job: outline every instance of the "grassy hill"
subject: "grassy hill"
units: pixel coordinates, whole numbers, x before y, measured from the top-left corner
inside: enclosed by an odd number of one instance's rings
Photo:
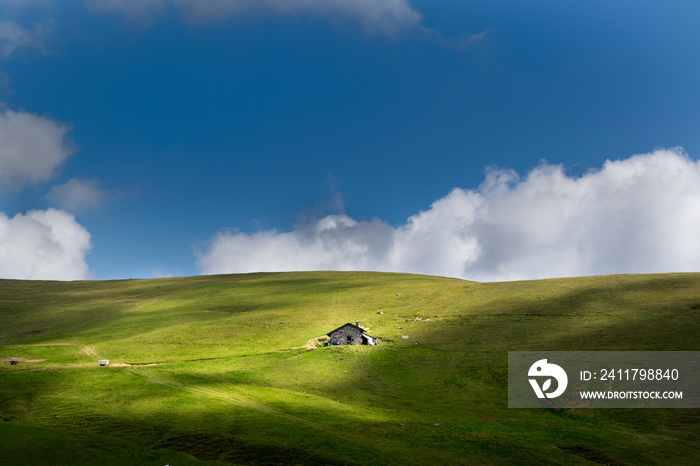
[[[0,464],[402,464],[508,464],[512,462],[546,464],[697,464],[700,459],[700,411],[657,409],[507,409],[507,352],[519,350],[698,350],[700,346],[700,274],[626,275],[498,283],[481,283],[419,275],[345,272],[312,272],[213,276],[143,280],[60,282],[0,280]],[[313,350],[301,348],[309,341],[345,323],[358,321],[380,340],[378,347],[324,347]],[[97,359],[109,359],[113,367],[97,367]],[[11,367],[10,358],[22,361]]]

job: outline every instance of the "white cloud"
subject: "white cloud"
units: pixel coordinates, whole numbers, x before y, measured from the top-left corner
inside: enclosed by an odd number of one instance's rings
[[[52,178],[66,159],[73,151],[66,141],[66,136],[69,128],[65,125],[45,117],[22,111],[0,110],[0,180],[8,187],[12,189],[18,189],[24,186],[47,180]]]
[[[85,261],[85,256],[92,246],[90,234],[84,227],[77,223],[72,215],[61,210],[50,209],[46,210],[33,210],[25,214],[18,214],[11,219],[0,211],[0,277],[18,279],[52,279],[63,280],[86,279],[90,277],[89,269]]]
[[[394,228],[380,220],[358,221],[343,215],[327,216],[311,226],[289,232],[265,231],[249,234],[233,231],[223,231],[214,236],[204,250],[198,252],[198,265],[204,274],[263,271],[304,270],[373,270],[420,273],[489,281],[621,273],[700,271],[700,164],[690,159],[681,150],[661,150],[617,161],[607,161],[602,168],[577,178],[566,175],[561,166],[543,163],[521,179],[514,171],[490,170],[478,190],[454,189],[446,196],[434,202],[428,210],[412,215],[404,225]]]
[[[208,251],[199,255],[199,266],[207,273],[223,273],[232,271],[249,272],[261,270],[271,271],[330,269],[339,270],[374,269],[387,248],[391,246],[393,232],[389,226],[378,220],[367,222],[358,222],[344,215],[330,215],[303,229],[286,233],[280,233],[275,231],[259,232],[251,235],[224,231],[216,235]]]
[[[420,26],[422,15],[412,7],[407,0],[205,0],[169,0],[169,2],[182,10],[186,19],[193,21],[209,21],[247,15],[272,15],[289,16],[305,14],[336,18],[348,18],[360,22],[367,32],[393,34],[400,30]],[[142,20],[164,9],[167,4],[166,0],[84,0],[88,6],[100,12],[121,11],[131,18]]]
[[[34,48],[41,51],[44,51],[44,45],[48,30],[46,26],[41,24],[36,24],[32,30],[27,30],[19,24],[13,21],[0,21],[0,57],[7,59],[11,57],[16,51],[20,51],[26,48]]]
[[[104,190],[100,189],[98,180],[94,179],[87,179],[73,178],[64,184],[52,187],[47,196],[49,200],[64,209],[73,212],[77,212],[93,210],[97,209],[104,200],[107,194]]]

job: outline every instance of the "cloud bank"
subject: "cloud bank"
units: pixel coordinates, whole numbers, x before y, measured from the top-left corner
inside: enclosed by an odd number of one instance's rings
[[[42,116],[22,111],[9,110],[0,110],[0,181],[7,187],[14,190],[43,181],[47,181],[53,177],[63,163],[73,152],[66,140],[66,136],[69,130],[67,126]]]
[[[250,234],[227,230],[215,235],[203,250],[197,251],[199,269],[205,274],[269,271],[330,270],[364,270],[406,272],[456,277],[481,281],[495,281],[603,274],[700,271],[700,164],[692,160],[681,150],[660,150],[616,161],[607,161],[602,168],[579,177],[567,176],[562,166],[543,163],[521,178],[512,170],[490,169],[478,190],[454,188],[449,194],[433,203],[428,210],[413,215],[402,225],[394,227],[379,219],[357,220],[344,215],[330,215],[308,226],[288,232],[261,231]]]
[[[143,20],[163,10],[170,4],[182,9],[185,19],[192,21],[217,21],[233,17],[255,15],[293,16],[303,14],[335,18],[346,18],[360,22],[366,31],[372,33],[381,33],[390,35],[402,30],[420,25],[422,15],[410,6],[408,0],[205,0],[85,0],[86,4],[95,10],[103,13],[116,11],[121,12],[132,19]]]
[[[84,257],[91,248],[91,236],[85,228],[76,222],[74,216],[61,210],[50,209],[46,210],[33,210],[25,214],[19,214],[9,219],[6,214],[0,212],[0,278],[73,280],[90,278],[89,269]]]

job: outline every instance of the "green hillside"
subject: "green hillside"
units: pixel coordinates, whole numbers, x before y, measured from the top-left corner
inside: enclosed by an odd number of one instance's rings
[[[339,272],[304,273],[254,274],[142,280],[59,282],[0,280],[0,464],[154,464],[512,464],[697,464],[700,460],[700,410],[690,409],[507,409],[507,352],[519,350],[700,350],[700,274],[627,275],[497,283],[480,283],[444,278],[402,274]],[[379,340],[379,346],[303,348],[306,343],[346,323],[357,321]],[[98,367],[97,359],[109,359],[113,366]]]

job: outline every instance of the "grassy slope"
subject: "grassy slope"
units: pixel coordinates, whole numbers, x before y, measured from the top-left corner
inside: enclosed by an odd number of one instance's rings
[[[307,464],[452,464],[530,462],[534,463],[697,464],[700,454],[699,410],[507,410],[507,352],[515,350],[698,350],[700,339],[700,274],[631,275],[484,284],[453,279],[400,274],[318,272],[310,273],[259,274],[100,282],[60,282],[0,281],[0,358],[15,357],[42,361],[0,366],[0,464],[234,464]],[[342,324],[358,320],[380,339],[380,347],[333,347],[311,351],[292,350]],[[162,363],[157,365],[98,368],[96,357],[127,363]],[[430,322],[405,322],[414,317],[431,318]]]

